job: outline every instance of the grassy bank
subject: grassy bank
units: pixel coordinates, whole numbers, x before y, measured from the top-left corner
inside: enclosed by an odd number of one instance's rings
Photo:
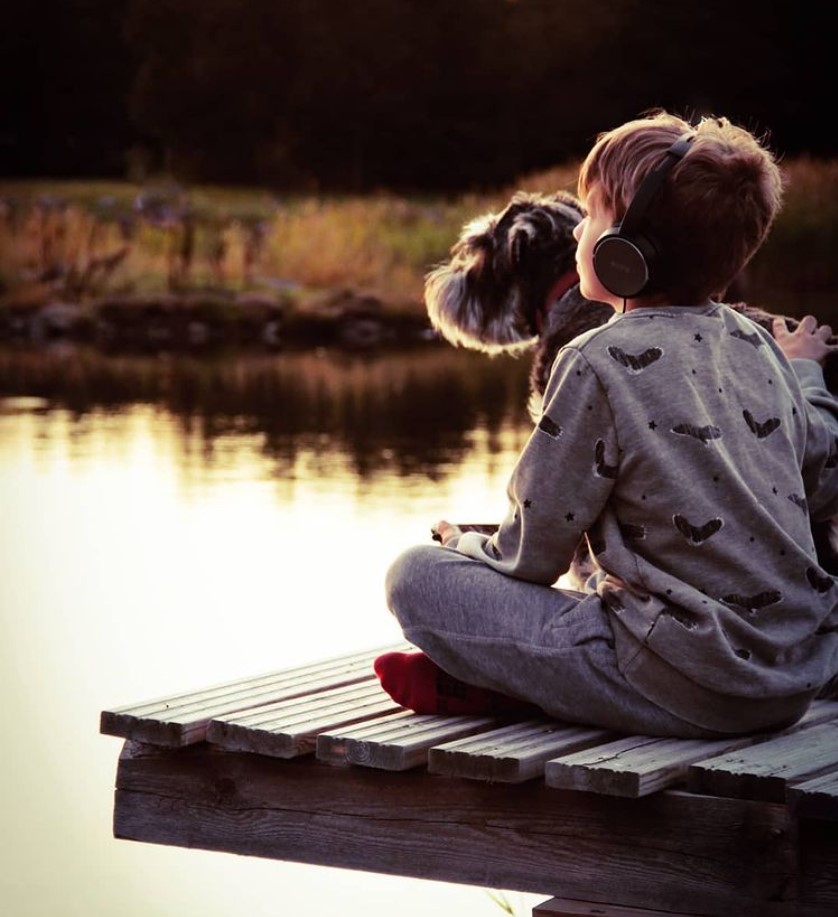
[[[42,181],[0,184],[0,292],[6,303],[61,301],[80,302],[102,297],[145,297],[168,293],[196,293],[223,298],[252,292],[304,305],[310,296],[341,287],[376,296],[393,308],[416,308],[421,299],[423,274],[430,264],[444,256],[465,220],[498,201],[466,197],[456,200],[412,200],[383,194],[365,198],[275,197],[258,189],[250,191],[204,188],[181,189],[169,184],[141,187],[127,183],[70,183]]]
[[[277,197],[262,189],[181,188],[169,183],[146,184],[48,181],[0,182],[0,301],[6,308],[59,302],[84,304],[109,299],[129,303],[163,295],[173,298],[188,296],[218,305],[248,298],[303,311],[322,302],[323,290],[347,290],[377,298],[390,310],[421,314],[423,277],[430,266],[443,258],[466,221],[486,211],[501,208],[516,188],[547,191],[574,188],[577,164],[568,164],[540,174],[523,177],[515,186],[482,195],[418,199],[382,194],[363,198]],[[808,309],[837,324],[838,304],[832,306],[838,284],[838,162],[795,159],[782,164],[787,185],[786,204],[767,244],[748,269],[746,288],[749,299],[767,307],[797,314]]]

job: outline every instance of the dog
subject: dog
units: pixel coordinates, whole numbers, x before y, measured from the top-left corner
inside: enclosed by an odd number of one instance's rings
[[[451,250],[449,259],[425,275],[425,303],[431,325],[450,343],[491,354],[534,351],[530,374],[530,414],[536,419],[554,358],[560,347],[582,332],[605,323],[614,312],[608,305],[587,300],[581,295],[575,263],[576,242],[572,232],[585,215],[576,197],[562,190],[551,195],[517,192],[502,212],[485,214],[467,223]]]
[[[465,224],[447,259],[430,270],[425,277],[424,300],[431,326],[449,343],[491,354],[533,352],[529,376],[529,414],[535,423],[540,417],[542,399],[557,351],[579,334],[605,323],[613,316],[612,306],[583,298],[575,265],[576,241],[572,233],[585,214],[578,199],[565,190],[547,194],[518,191],[501,211],[485,213]],[[821,567],[838,576],[838,518],[812,526]],[[776,315],[738,299],[737,283],[719,295],[722,300],[735,299],[729,305],[771,332]],[[570,579],[578,589],[592,569],[586,546],[580,544],[570,572]],[[825,368],[826,382],[833,395],[838,389],[838,361],[830,357]],[[799,324],[795,318],[781,316],[791,331]]]

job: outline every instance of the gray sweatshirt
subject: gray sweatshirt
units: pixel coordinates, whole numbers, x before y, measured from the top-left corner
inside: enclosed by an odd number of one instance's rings
[[[808,360],[788,361],[768,333],[725,305],[634,310],[578,337],[558,353],[544,399],[543,413],[517,463],[508,486],[509,512],[495,536],[465,533],[452,546],[510,576],[551,586],[568,568],[579,539],[585,534],[599,568],[594,585],[610,613],[620,671],[644,696],[697,725],[726,732],[756,730],[799,718],[819,689],[838,669],[838,582],[818,566],[809,519],[827,519],[838,512],[838,405],[826,389],[819,364]]]

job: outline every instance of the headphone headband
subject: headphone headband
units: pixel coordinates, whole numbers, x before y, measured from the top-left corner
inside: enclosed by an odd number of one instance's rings
[[[593,251],[593,266],[599,280],[608,291],[624,299],[636,296],[649,288],[654,264],[659,251],[653,237],[643,231],[643,224],[650,206],[670,170],[686,156],[695,138],[695,131],[688,131],[683,134],[665,151],[664,158],[642,181],[627,209],[622,221],[602,234],[595,244]]]
[[[634,196],[620,224],[621,231],[625,236],[638,229],[651,203],[661,186],[666,176],[670,171],[687,153],[696,135],[692,130],[681,135],[665,152],[663,161],[657,166],[644,178]]]

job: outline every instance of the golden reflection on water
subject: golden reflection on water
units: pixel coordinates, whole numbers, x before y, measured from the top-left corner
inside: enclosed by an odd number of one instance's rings
[[[390,642],[400,637],[384,605],[382,585],[387,566],[400,549],[427,538],[436,519],[495,519],[504,511],[506,477],[529,429],[512,380],[493,380],[481,361],[477,374],[437,358],[419,366],[403,359],[333,366],[314,356],[281,367],[233,362],[213,369],[162,362],[162,383],[147,362],[105,366],[88,355],[53,370],[26,354],[27,372],[0,357],[0,559],[0,681],[7,725],[0,779],[7,825],[0,896],[12,917],[127,915],[131,917],[330,914],[441,913],[497,914],[499,909],[482,890],[120,842],[111,837],[112,787],[120,740],[98,735],[98,713],[104,708]]]

